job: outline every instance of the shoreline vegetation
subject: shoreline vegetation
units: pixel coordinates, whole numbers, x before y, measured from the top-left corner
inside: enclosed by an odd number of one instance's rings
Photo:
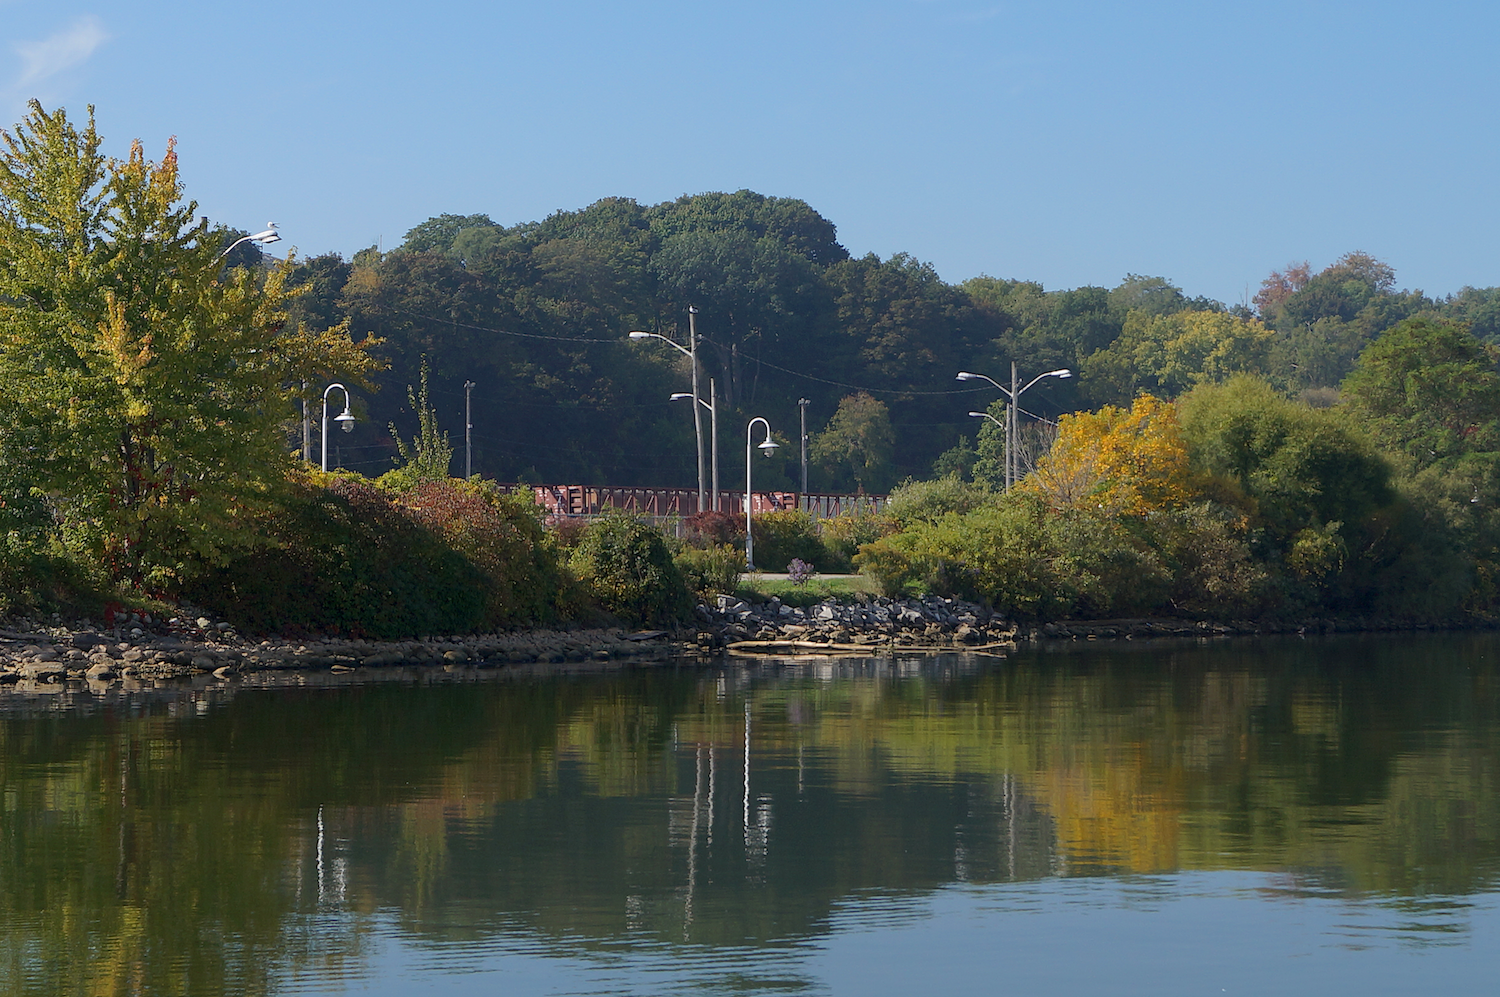
[[[1355,252],[1316,274],[1304,263],[1267,277],[1252,309],[1187,297],[1163,279],[1130,275],[1119,288],[1050,292],[1029,283],[980,278],[952,288],[908,258],[852,260],[807,204],[746,193],[695,196],[647,209],[620,198],[513,230],[454,215],[417,226],[400,249],[342,261],[265,260],[237,231],[211,227],[183,195],[174,148],[152,163],[137,142],[124,161],[102,156],[97,133],[37,104],[0,146],[0,614],[60,628],[53,636],[18,622],[0,648],[9,677],[211,674],[299,661],[307,667],[355,668],[401,656],[449,665],[625,659],[678,650],[988,648],[1050,638],[1487,627],[1500,613],[1500,287],[1438,300],[1395,288],[1391,267]],[[755,517],[756,560],[788,579],[743,577],[744,519],[728,512],[702,512],[665,529],[623,513],[549,521],[524,488],[509,492],[482,475],[453,478],[454,447],[441,427],[433,380],[482,369],[519,413],[587,398],[590,436],[560,415],[536,435],[543,450],[639,458],[621,478],[671,472],[649,454],[687,451],[690,435],[666,398],[684,379],[676,353],[624,338],[707,301],[700,362],[719,373],[725,421],[793,407],[796,370],[760,360],[762,347],[822,344],[802,365],[815,382],[866,386],[843,398],[808,445],[818,483],[868,495],[895,485],[885,505],[824,519],[786,509]],[[388,415],[378,477],[311,467],[299,418],[332,380],[356,390],[354,410]],[[1078,376],[1037,389],[1053,419],[1026,417],[1006,431],[1007,405],[992,403],[972,438],[948,419],[975,402],[952,380],[962,358],[996,369],[1016,357]],[[763,290],[794,273],[800,296],[746,302],[745,275]],[[417,304],[458,316],[458,300],[486,305],[447,326],[410,319]],[[763,489],[789,485],[786,457],[764,459]],[[736,299],[753,329],[716,311]],[[712,268],[740,252],[746,267]]]

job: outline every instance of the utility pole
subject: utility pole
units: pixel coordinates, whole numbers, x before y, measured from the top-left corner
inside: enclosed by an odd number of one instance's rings
[[[471,409],[471,391],[476,382],[466,380],[464,385],[465,393],[465,454],[466,480],[472,477],[472,458],[471,435],[472,428]]]
[[[810,400],[801,397],[798,401],[801,419],[801,492],[804,497],[808,490],[808,454],[809,440],[806,421],[806,408],[810,404]]]
[[[712,457],[712,509],[717,512],[720,508],[720,489],[717,420],[717,406],[715,380],[710,377],[710,396],[709,409],[711,417]]]
[[[1017,400],[1019,389],[1016,361],[1011,362],[1012,376],[1006,427],[1006,482],[1005,489],[1007,493],[1019,478],[1016,472],[1018,463],[1015,451],[1017,440],[1015,425],[1017,414]]]
[[[692,388],[695,431],[697,450],[697,479],[698,483],[697,512],[705,512],[705,458],[699,399],[698,365],[696,359],[697,338],[695,320],[698,309],[690,304],[688,309],[690,330],[689,356],[692,369]]]
[[[307,396],[307,382],[302,380],[302,429],[303,457],[304,461],[310,464],[312,456],[312,449],[310,431],[310,414]]]

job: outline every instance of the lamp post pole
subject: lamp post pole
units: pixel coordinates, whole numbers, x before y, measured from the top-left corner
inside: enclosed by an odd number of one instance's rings
[[[692,389],[691,396],[694,400],[694,420],[697,451],[697,470],[698,478],[697,511],[702,512],[705,508],[705,474],[704,451],[701,418],[698,408],[701,401],[698,385],[698,366],[696,360],[696,348],[697,338],[695,324],[697,310],[695,306],[689,306],[690,346],[686,347],[661,334],[643,331],[630,331],[627,337],[632,340],[657,339],[663,341],[690,359],[692,370]]]
[[[765,440],[757,445],[767,456],[779,446],[771,438],[769,423],[763,417],[754,417],[747,425],[746,448],[746,476],[745,499],[746,531],[746,567],[754,571],[752,514],[753,506],[752,463],[752,434],[755,423],[760,422],[765,428]]]
[[[465,393],[465,456],[466,480],[472,477],[472,458],[471,435],[472,428],[471,409],[471,392],[476,383],[466,380],[464,385]]]
[[[805,398],[800,398],[798,402],[800,413],[801,433],[800,437],[801,449],[801,491],[804,498],[808,490],[808,446],[809,440],[806,422],[806,410],[811,401]]]
[[[1008,492],[1013,484],[1019,479],[1018,455],[1016,451],[1016,437],[1015,428],[1019,399],[1026,391],[1045,378],[1054,377],[1065,379],[1073,376],[1072,370],[1064,368],[1046,372],[1037,376],[1023,386],[1018,386],[1019,382],[1016,363],[1012,362],[1012,374],[1011,387],[1007,388],[986,375],[961,370],[957,375],[956,380],[984,380],[1000,390],[1008,400],[1005,434],[1004,477],[1004,490]]]
[[[692,372],[692,392],[695,403],[694,408],[694,421],[697,453],[698,493],[697,506],[700,513],[705,510],[705,459],[701,415],[697,404],[701,401],[698,379],[698,365],[696,359],[696,348],[697,340],[695,320],[698,312],[696,307],[690,305],[688,309],[690,334],[689,355]]]
[[[698,404],[708,409],[711,419],[710,433],[711,437],[712,493],[710,506],[715,511],[720,510],[720,489],[717,418],[716,390],[714,378],[710,378],[710,399],[706,402],[698,398]],[[679,393],[671,394],[670,400],[692,399],[691,393]]]
[[[344,412],[333,420],[340,424],[344,432],[351,432],[355,418],[350,410],[350,396],[348,390],[340,383],[334,382],[327,387],[323,394],[322,423],[322,456],[321,467],[325,473],[328,469],[328,434],[329,430],[328,403],[329,394],[335,389],[342,391],[344,396],[345,404]]]

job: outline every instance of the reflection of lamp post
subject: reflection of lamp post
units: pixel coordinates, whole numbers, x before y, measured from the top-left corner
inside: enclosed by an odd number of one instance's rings
[[[687,348],[667,337],[657,333],[641,331],[632,331],[628,333],[628,338],[633,340],[658,339],[670,345],[684,355],[689,357],[692,370],[692,396],[696,403],[701,401],[698,385],[698,366],[696,360],[696,335],[695,320],[697,308],[690,305],[688,309],[690,329],[690,343]],[[694,419],[697,450],[698,494],[697,511],[702,512],[705,508],[705,468],[701,416],[695,403],[694,410]]]
[[[710,377],[710,399],[707,403],[698,398],[698,404],[707,408],[711,417],[711,431],[712,499],[710,504],[713,511],[718,511],[720,506],[720,489],[715,381]],[[693,399],[693,394],[680,392],[671,394],[670,400]]]
[[[752,432],[754,424],[758,422],[765,426],[766,435],[764,441],[756,446],[768,457],[779,445],[772,440],[769,424],[763,417],[754,417],[747,425],[745,510],[746,516],[746,567],[754,571],[752,520],[753,495],[752,480]]]
[[[328,398],[331,391],[337,388],[343,392],[345,400],[345,407],[344,412],[336,417],[334,421],[340,424],[344,432],[352,432],[355,419],[350,410],[350,400],[349,391],[341,384],[336,382],[329,385],[323,394],[322,429],[322,470],[326,472],[328,468],[328,435],[329,429],[328,406]]]
[[[1005,457],[1004,490],[1008,490],[1020,478],[1016,450],[1016,435],[1015,428],[1019,399],[1024,392],[1047,377],[1067,378],[1072,377],[1072,370],[1065,368],[1046,372],[1039,375],[1023,386],[1018,387],[1017,365],[1012,361],[1011,387],[1007,388],[986,375],[963,371],[959,372],[956,379],[965,381],[977,379],[987,381],[1001,391],[1008,399],[1007,419],[1005,425]]]
[[[277,230],[277,223],[269,222],[267,230],[240,238],[225,249],[215,258],[215,262],[224,258],[236,247],[246,242],[254,242],[261,245],[268,245],[282,240]]]

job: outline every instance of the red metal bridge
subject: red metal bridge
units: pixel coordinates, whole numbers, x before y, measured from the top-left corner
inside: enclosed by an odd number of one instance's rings
[[[657,518],[685,518],[698,513],[697,490],[693,488],[662,488],[565,485],[532,485],[537,503],[547,509],[549,516],[561,518],[595,516],[611,508]],[[818,518],[827,518],[858,511],[870,512],[882,509],[888,496],[768,491],[751,493],[751,511],[756,514],[783,509],[801,509]],[[726,490],[719,493],[719,509],[738,514],[744,511],[744,493]],[[713,495],[705,495],[705,507],[712,508]]]

